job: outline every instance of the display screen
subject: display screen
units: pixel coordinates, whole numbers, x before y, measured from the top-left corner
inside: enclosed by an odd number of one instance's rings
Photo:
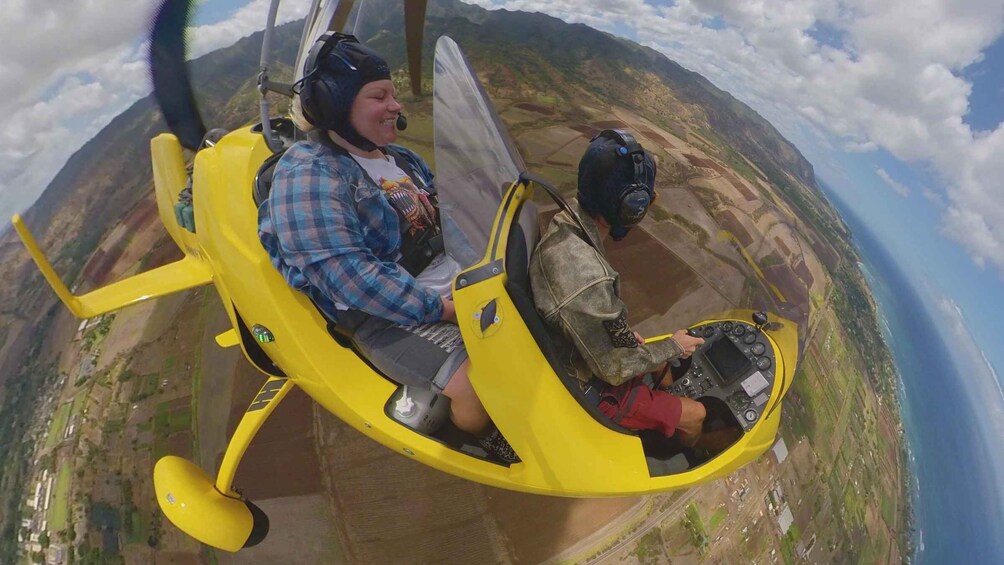
[[[722,338],[714,342],[704,353],[707,359],[715,369],[726,385],[747,374],[752,367],[752,363],[730,339]]]

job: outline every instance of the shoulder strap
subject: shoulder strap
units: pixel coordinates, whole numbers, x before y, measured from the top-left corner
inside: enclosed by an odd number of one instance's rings
[[[525,182],[532,182],[545,190],[561,211],[566,212],[577,225],[582,232],[584,241],[603,255],[603,250],[598,247],[591,239],[581,219],[575,210],[564,200],[559,191],[544,178],[528,172],[524,172],[520,174],[520,179]]]
[[[416,186],[424,190],[432,196],[436,196],[436,191],[431,179],[426,178],[426,173],[419,165],[414,154],[400,146],[394,145],[388,145],[383,148],[386,154],[394,158],[395,162],[411,179]]]

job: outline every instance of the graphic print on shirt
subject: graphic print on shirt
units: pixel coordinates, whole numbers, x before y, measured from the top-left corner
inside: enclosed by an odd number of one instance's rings
[[[384,191],[388,200],[401,215],[410,223],[410,234],[435,226],[435,218],[436,210],[430,202],[428,193],[416,187],[411,178],[406,175],[395,180],[391,180],[381,177],[379,184]]]

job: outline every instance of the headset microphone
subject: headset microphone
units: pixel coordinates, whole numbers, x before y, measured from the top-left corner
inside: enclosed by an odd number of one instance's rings
[[[402,113],[399,113],[395,123],[396,129],[401,131],[406,130],[408,124],[406,116]]]

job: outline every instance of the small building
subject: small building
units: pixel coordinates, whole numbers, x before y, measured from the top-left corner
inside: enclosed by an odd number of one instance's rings
[[[66,560],[66,548],[60,544],[54,544],[49,547],[46,562],[49,565],[62,565]]]
[[[77,331],[74,337],[74,341],[80,340],[87,326],[89,320],[85,319],[80,322]]]
[[[782,511],[778,517],[778,523],[781,530],[782,535],[786,534],[790,528],[793,523],[793,516],[789,506],[785,505]]]
[[[782,463],[786,458],[788,454],[788,450],[784,441],[782,437],[779,437],[778,439],[772,447],[772,450],[774,454],[778,464]]]

